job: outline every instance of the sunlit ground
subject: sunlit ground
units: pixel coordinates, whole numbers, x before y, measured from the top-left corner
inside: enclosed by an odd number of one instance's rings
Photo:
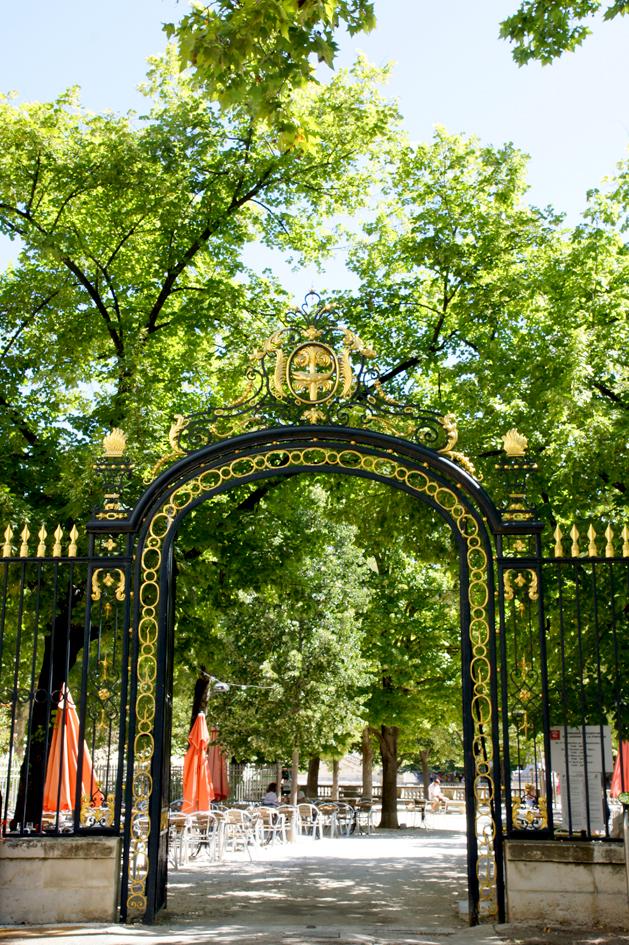
[[[459,913],[459,902],[467,898],[465,833],[452,827],[463,826],[463,817],[440,817],[444,829],[410,829],[375,831],[372,835],[318,840],[301,837],[299,843],[262,848],[251,863],[245,852],[220,863],[212,863],[203,855],[183,870],[169,872],[167,913],[160,921],[193,922],[203,918],[223,923],[238,919],[251,925],[312,924],[318,926],[394,926],[407,928],[467,925]]]

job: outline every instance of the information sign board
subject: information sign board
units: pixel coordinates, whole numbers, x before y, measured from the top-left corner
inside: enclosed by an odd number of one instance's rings
[[[611,726],[603,726],[601,740],[601,726],[567,727],[567,734],[569,769],[571,774],[573,766],[578,770],[585,770],[584,757],[587,761],[588,775],[595,773],[600,774],[613,771],[613,765],[611,735]],[[560,774],[565,773],[566,759],[566,729],[562,726],[555,726],[550,728],[551,768]]]
[[[550,728],[551,767],[559,776],[563,828],[567,829],[570,823],[573,831],[601,831],[605,829],[605,807],[603,797],[603,776],[613,768],[610,726],[603,726],[601,735],[601,726],[570,727],[557,726]]]

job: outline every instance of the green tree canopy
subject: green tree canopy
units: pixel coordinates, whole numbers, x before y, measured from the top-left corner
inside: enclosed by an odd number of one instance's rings
[[[271,488],[253,505],[231,514],[221,530],[211,525],[207,514],[199,513],[196,531],[182,530],[178,585],[177,663],[183,668],[178,675],[177,695],[183,702],[178,740],[184,746],[190,694],[189,675],[183,667],[205,662],[216,675],[247,687],[213,699],[209,709],[232,753],[251,761],[258,757],[288,761],[294,749],[308,755],[343,751],[364,725],[362,706],[370,667],[361,650],[361,619],[370,602],[369,571],[360,548],[355,544],[355,526],[338,521],[328,493],[318,482],[300,476]],[[208,545],[201,557],[188,554],[190,547],[206,534]]]
[[[584,223],[569,231],[552,209],[540,210],[526,204],[526,158],[511,145],[499,149],[438,129],[432,142],[394,151],[382,201],[374,218],[364,225],[364,235],[356,238],[349,263],[363,281],[357,294],[344,298],[350,321],[373,340],[400,401],[412,397],[458,416],[461,450],[470,454],[490,493],[499,501],[502,486],[494,459],[502,450],[501,435],[514,426],[529,436],[531,449],[541,467],[531,488],[544,516],[552,522],[597,515],[624,516],[627,510],[628,416],[626,404],[627,294],[627,166],[623,163],[604,190],[590,192]]]
[[[619,0],[607,6],[602,0],[523,0],[516,12],[501,23],[500,36],[514,42],[513,58],[520,66],[537,59],[545,66],[568,51],[575,51],[592,32],[586,21],[603,9],[605,22],[629,12],[629,3]]]
[[[332,240],[325,220],[339,211],[352,212],[367,201],[383,140],[395,133],[396,109],[376,92],[383,74],[361,62],[352,73],[342,72],[328,85],[294,93],[297,108],[315,122],[321,147],[311,154],[281,144],[277,135],[254,124],[244,109],[228,118],[194,89],[188,76],[178,74],[172,49],[154,63],[145,89],[150,107],[145,117],[92,114],[80,109],[76,89],[52,103],[0,103],[0,231],[23,242],[19,264],[0,275],[0,420],[3,442],[1,475],[16,508],[52,506],[58,514],[80,516],[90,504],[93,457],[91,443],[113,425],[127,429],[139,471],[147,473],[163,451],[159,445],[174,415],[199,407],[213,390],[218,402],[227,403],[239,394],[244,361],[287,304],[285,294],[269,279],[256,277],[242,262],[242,249],[250,241],[321,256]]]
[[[210,99],[219,102],[225,110],[246,106],[248,113],[275,128],[282,141],[304,148],[312,145],[313,134],[317,137],[316,124],[296,108],[293,92],[316,83],[316,62],[324,62],[332,68],[338,49],[333,35],[342,22],[351,36],[361,31],[369,32],[375,25],[373,3],[368,0],[231,0],[216,0],[212,4],[192,3],[192,10],[177,25],[167,24],[164,28],[169,37],[176,37],[182,69],[193,65],[195,79],[206,91]]]

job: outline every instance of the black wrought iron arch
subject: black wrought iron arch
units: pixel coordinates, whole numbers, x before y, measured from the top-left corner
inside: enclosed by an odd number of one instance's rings
[[[160,473],[149,485],[125,518],[102,516],[91,521],[89,528],[90,533],[138,533],[151,508],[176,487],[176,483],[182,484],[200,469],[219,462],[229,456],[272,445],[288,448],[301,440],[313,445],[325,441],[349,447],[358,444],[389,454],[393,453],[430,468],[435,474],[447,477],[482,514],[493,536],[507,532],[512,533],[519,523],[511,521],[505,529],[502,516],[490,495],[472,475],[454,461],[430,448],[393,435],[349,427],[327,426],[297,426],[263,429],[218,441],[185,455]],[[530,523],[522,522],[522,532],[530,532]]]
[[[455,464],[419,446],[388,435],[347,428],[298,427],[259,431],[207,447],[187,456],[161,475],[146,491],[127,522],[117,526],[136,535],[134,642],[129,740],[128,797],[133,798],[133,816],[127,820],[124,915],[144,913],[150,922],[156,911],[155,882],[160,853],[160,830],[155,829],[163,818],[163,800],[155,771],[161,770],[160,749],[168,723],[156,709],[165,699],[168,652],[167,624],[173,596],[171,586],[173,542],[182,521],[198,504],[240,485],[289,474],[320,473],[350,475],[379,482],[400,489],[436,510],[450,527],[460,552],[462,669],[465,716],[468,793],[468,874],[472,904],[484,914],[502,914],[502,889],[499,766],[493,764],[498,739],[492,543],[486,522],[499,529],[500,516],[488,494]],[[147,838],[133,827],[148,816],[151,827]],[[147,857],[145,870],[136,863]]]

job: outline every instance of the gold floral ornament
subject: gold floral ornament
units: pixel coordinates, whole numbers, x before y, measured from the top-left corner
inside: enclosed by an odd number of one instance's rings
[[[122,457],[126,448],[127,436],[120,428],[114,428],[111,432],[104,437],[103,442],[104,453],[105,457]]]
[[[528,438],[518,433],[517,429],[513,428],[502,437],[504,443],[504,447],[507,457],[524,457],[528,444]]]

